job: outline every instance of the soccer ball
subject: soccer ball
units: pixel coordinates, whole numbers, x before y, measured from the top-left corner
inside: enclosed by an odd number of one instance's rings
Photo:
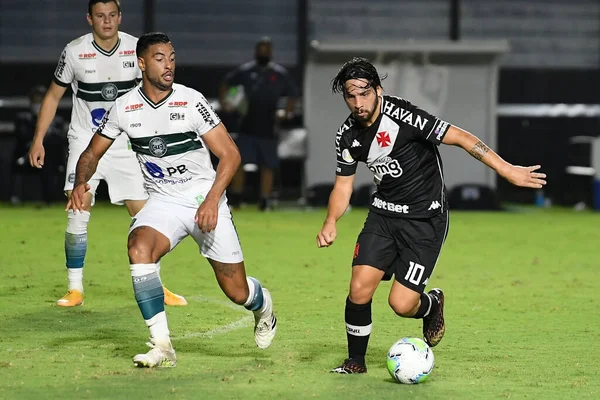
[[[432,350],[422,339],[405,337],[399,340],[392,345],[387,354],[387,368],[390,374],[398,383],[411,384],[415,384],[423,382],[428,378],[434,367],[434,356]]]

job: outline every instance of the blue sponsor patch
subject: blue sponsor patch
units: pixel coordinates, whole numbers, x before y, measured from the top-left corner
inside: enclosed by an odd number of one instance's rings
[[[94,126],[99,127],[106,112],[106,110],[102,108],[98,108],[91,111],[92,122]]]
[[[146,162],[145,164],[146,168],[150,175],[154,177],[155,178],[164,178],[164,173],[161,168],[157,164],[150,162]]]

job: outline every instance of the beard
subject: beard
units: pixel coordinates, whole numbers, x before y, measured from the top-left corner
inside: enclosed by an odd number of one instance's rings
[[[173,84],[174,79],[170,82],[165,82],[161,81],[160,77],[156,77],[156,78],[152,77],[148,77],[148,81],[149,81],[151,85],[162,91],[166,91],[171,89]],[[174,78],[174,74],[173,72],[173,76]]]
[[[354,119],[362,123],[370,121],[379,105],[379,97],[377,97],[377,100],[373,107],[365,114],[361,115],[356,113],[353,113]]]
[[[359,121],[360,122],[366,122],[370,120],[373,115],[374,111],[374,109],[370,111],[365,115],[365,114],[360,115],[362,114],[353,113],[355,119]]]
[[[361,114],[353,113],[355,119],[359,122],[369,122],[375,113],[375,111],[379,105],[379,99],[376,104],[370,110],[369,109],[365,115],[364,112],[361,116]]]

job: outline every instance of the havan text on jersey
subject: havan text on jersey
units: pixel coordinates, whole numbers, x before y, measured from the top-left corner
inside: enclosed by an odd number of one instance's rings
[[[443,177],[442,161],[437,148],[451,125],[403,99],[392,96],[382,96],[380,100],[380,115],[370,127],[364,127],[350,115],[342,125],[336,134],[337,175],[348,176],[355,174],[358,162],[363,162],[373,174],[377,189],[372,195],[371,210],[378,213],[395,217],[416,218],[428,217],[444,211],[447,207]],[[430,208],[433,201],[440,203],[440,208]]]

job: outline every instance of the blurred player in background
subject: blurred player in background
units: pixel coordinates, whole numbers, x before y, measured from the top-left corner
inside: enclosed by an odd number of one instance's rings
[[[60,101],[69,84],[73,91],[73,104],[71,121],[68,133],[69,151],[64,190],[69,198],[75,179],[75,167],[80,154],[85,149],[107,110],[113,105],[115,100],[135,87],[140,76],[135,53],[137,38],[118,30],[121,20],[120,3],[116,0],[89,0],[87,20],[93,31],[74,40],[66,46],[60,58],[51,84],[43,99],[33,141],[29,153],[29,162],[33,167],[43,168],[45,160],[44,138],[54,117]],[[83,269],[87,246],[87,228],[90,218],[90,209],[94,202],[94,194],[100,180],[106,180],[111,202],[115,204],[124,204],[132,218],[142,208],[148,196],[143,184],[144,180],[134,154],[129,147],[126,137],[121,137],[98,166],[97,174],[90,178],[91,191],[85,194],[84,205],[80,213],[69,211],[65,237],[65,250],[68,281],[68,293],[56,302],[60,306],[70,307],[83,304]],[[187,305],[184,298],[163,288],[165,292],[165,302],[170,305]]]
[[[435,267],[448,231],[448,206],[445,190],[442,162],[437,146],[442,144],[459,146],[514,185],[531,188],[541,188],[545,183],[546,174],[535,172],[541,166],[525,167],[515,166],[505,161],[475,136],[434,116],[401,98],[383,94],[380,76],[372,63],[363,58],[355,58],[344,64],[332,82],[332,88],[335,93],[341,93],[351,113],[339,130],[335,139],[337,155],[336,179],[329,201],[327,216],[317,238],[317,247],[329,247],[337,237],[336,223],[348,207],[353,188],[354,177],[358,162],[364,162],[372,172],[377,186],[366,221],[355,246],[349,294],[346,300],[345,315],[348,349],[348,359],[331,371],[344,374],[367,372],[365,357],[372,326],[371,311],[372,297],[380,282],[395,276],[388,299],[392,309],[401,317],[423,319],[423,337],[432,348],[440,342],[445,332],[444,309],[444,294],[440,288],[424,291]]]
[[[220,103],[225,113],[233,111],[232,106],[228,100],[228,94],[231,89],[238,91],[237,87],[243,88],[245,103],[243,108],[241,126],[236,140],[242,159],[242,164],[256,164],[260,169],[260,194],[259,209],[263,211],[270,209],[273,191],[274,171],[279,167],[278,144],[276,125],[278,121],[289,120],[293,118],[297,94],[297,88],[287,70],[282,66],[272,61],[272,44],[269,38],[264,38],[255,44],[255,60],[245,63],[229,73],[225,78],[220,90]],[[233,179],[229,192],[230,204],[234,207],[239,207],[242,200],[245,181],[244,169],[240,167]],[[277,115],[278,101],[283,97],[287,97],[287,103],[283,115]]]
[[[256,345],[261,348],[268,348],[276,333],[276,321],[270,294],[256,279],[246,276],[241,246],[225,196],[225,190],[240,163],[240,154],[226,129],[201,93],[174,82],[175,65],[175,52],[168,36],[162,33],[147,33],[138,40],[136,52],[143,77],[141,86],[118,99],[113,107],[107,113],[87,148],[81,155],[77,164],[74,191],[66,207],[78,212],[83,208],[90,185],[86,183],[95,172],[107,150],[123,136],[129,137],[145,178],[150,197],[143,209],[136,215],[130,229],[128,248],[134,293],[142,315],[150,331],[152,349],[147,353],[136,355],[133,360],[137,367],[176,366],[176,355],[172,345],[164,307],[160,278],[157,273],[157,262],[189,235],[198,243],[200,252],[212,266],[219,285],[228,298],[254,312]],[[217,170],[212,169],[211,152],[219,159]]]
[[[62,179],[65,158],[67,125],[62,117],[56,116],[51,122],[44,140],[44,146],[50,150],[45,160],[46,167],[40,170],[30,168],[28,160],[28,151],[31,146],[43,98],[47,90],[45,86],[35,86],[28,92],[29,110],[17,113],[15,120],[16,145],[14,151],[13,178],[11,204],[20,204],[23,199],[24,192],[24,175],[37,174],[41,179],[42,200],[45,206],[59,199],[60,191],[57,187],[57,183]]]

